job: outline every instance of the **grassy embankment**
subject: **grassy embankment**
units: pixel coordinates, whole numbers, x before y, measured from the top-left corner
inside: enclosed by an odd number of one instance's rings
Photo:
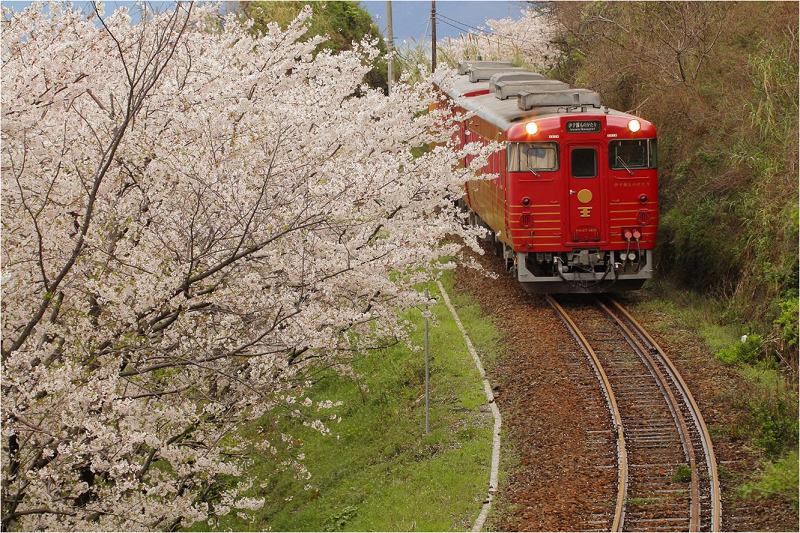
[[[439,322],[430,326],[431,394],[430,435],[424,435],[424,353],[399,345],[360,358],[354,365],[359,378],[353,379],[332,374],[312,388],[308,395],[315,401],[343,401],[343,406],[333,410],[343,421],[329,425],[332,436],[324,436],[294,420],[281,421],[281,430],[299,439],[308,469],[314,474],[310,480],[297,480],[291,471],[279,467],[279,461],[267,456],[257,460],[250,470],[264,485],[251,490],[251,495],[266,498],[266,506],[247,520],[232,513],[215,524],[197,524],[195,529],[238,530],[330,531],[469,530],[479,511],[488,486],[493,421],[483,393],[481,381],[464,341],[435,284],[428,286],[437,304],[431,309]],[[500,341],[496,330],[467,299],[451,292],[452,273],[445,271],[443,281],[476,348],[490,365]],[[424,334],[422,313],[415,309],[405,317],[417,327],[411,337],[414,346],[423,347]],[[260,439],[259,423],[244,431],[250,439]]]

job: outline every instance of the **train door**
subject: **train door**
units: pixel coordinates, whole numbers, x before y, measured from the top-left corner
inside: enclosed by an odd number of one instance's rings
[[[569,193],[568,191],[569,233],[566,240],[568,246],[595,246],[603,243],[603,211],[602,207],[603,185],[605,178],[605,167],[602,163],[600,145],[592,143],[582,143],[568,146],[567,162]]]

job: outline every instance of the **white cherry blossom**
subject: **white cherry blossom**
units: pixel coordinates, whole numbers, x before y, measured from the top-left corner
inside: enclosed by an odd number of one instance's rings
[[[475,247],[475,231],[464,227],[453,206],[472,170],[457,165],[465,157],[451,146],[453,112],[444,107],[426,112],[435,95],[428,79],[417,85],[398,84],[389,97],[361,83],[377,50],[370,41],[357,44],[353,52],[312,54],[320,39],[301,42],[309,9],[284,31],[274,24],[257,39],[233,17],[222,18],[214,8],[180,2],[173,12],[144,14],[136,23],[125,8],[87,20],[77,9],[35,3],[18,13],[5,12],[2,35],[2,517],[4,530],[168,530],[259,507],[262,501],[248,496],[248,453],[281,454],[304,479],[311,475],[299,458],[292,437],[282,440],[276,418],[293,414],[323,433],[330,432],[321,419],[340,420],[332,402],[306,395],[320,368],[350,373],[349,358],[405,336],[407,329],[397,313],[425,301],[412,285],[435,276],[441,257],[459,257],[462,241]],[[236,429],[259,418],[264,442],[247,443]],[[475,149],[474,169],[485,162],[492,145]],[[223,476],[238,476],[243,483],[214,488]]]

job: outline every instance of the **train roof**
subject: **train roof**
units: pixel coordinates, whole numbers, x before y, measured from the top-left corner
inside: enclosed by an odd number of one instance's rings
[[[460,107],[477,115],[505,131],[517,123],[545,117],[569,115],[578,116],[591,113],[634,118],[632,115],[600,105],[599,94],[585,89],[570,88],[568,84],[554,80],[547,80],[539,74],[515,67],[509,62],[472,61],[460,63],[457,75],[434,82]]]

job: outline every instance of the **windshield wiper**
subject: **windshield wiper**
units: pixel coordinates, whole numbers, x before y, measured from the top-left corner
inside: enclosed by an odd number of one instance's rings
[[[625,169],[629,174],[631,177],[634,174],[630,168],[626,165],[621,157],[622,156],[617,155],[615,163],[616,162],[618,161]]]
[[[537,178],[541,178],[541,175],[532,168],[531,168],[529,164],[527,164],[527,167],[530,172],[534,174]]]

